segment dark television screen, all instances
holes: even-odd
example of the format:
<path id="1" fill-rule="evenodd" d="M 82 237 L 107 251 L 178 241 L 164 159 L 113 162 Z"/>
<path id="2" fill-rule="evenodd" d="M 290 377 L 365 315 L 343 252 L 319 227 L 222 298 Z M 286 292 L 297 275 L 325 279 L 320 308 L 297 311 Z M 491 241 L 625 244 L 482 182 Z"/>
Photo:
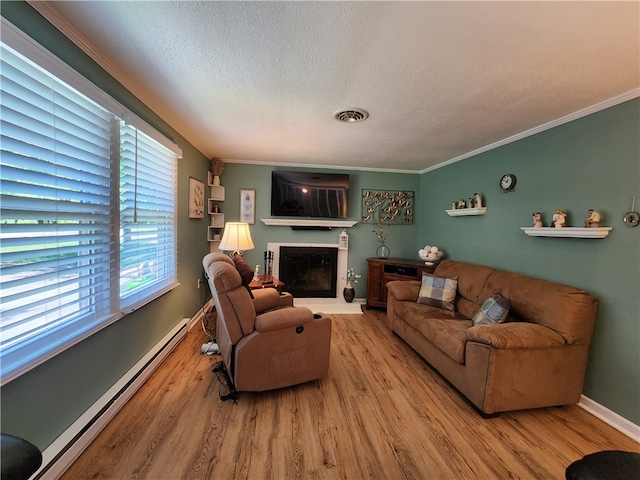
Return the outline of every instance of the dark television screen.
<path id="1" fill-rule="evenodd" d="M 272 171 L 272 180 L 271 216 L 289 216 L 335 218 L 347 218 L 349 190 L 349 174 L 314 173 L 308 172 Z"/>

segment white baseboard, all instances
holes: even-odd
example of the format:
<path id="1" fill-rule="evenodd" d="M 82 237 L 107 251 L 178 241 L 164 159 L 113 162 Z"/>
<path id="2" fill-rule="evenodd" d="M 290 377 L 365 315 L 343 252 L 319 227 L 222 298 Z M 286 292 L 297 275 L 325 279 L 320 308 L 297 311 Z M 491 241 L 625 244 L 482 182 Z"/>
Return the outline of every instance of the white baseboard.
<path id="1" fill-rule="evenodd" d="M 631 438 L 637 442 L 640 442 L 640 426 L 635 424 L 632 422 L 583 395 L 578 405 L 593 415 L 599 418 L 608 424 Z"/>
<path id="2" fill-rule="evenodd" d="M 30 479 L 46 478 L 47 480 L 60 478 L 64 473 L 143 384 L 152 373 L 159 366 L 178 343 L 185 337 L 190 319 L 183 319 L 139 361 L 87 410 L 48 447 L 43 452 L 43 462 L 41 467 Z"/>

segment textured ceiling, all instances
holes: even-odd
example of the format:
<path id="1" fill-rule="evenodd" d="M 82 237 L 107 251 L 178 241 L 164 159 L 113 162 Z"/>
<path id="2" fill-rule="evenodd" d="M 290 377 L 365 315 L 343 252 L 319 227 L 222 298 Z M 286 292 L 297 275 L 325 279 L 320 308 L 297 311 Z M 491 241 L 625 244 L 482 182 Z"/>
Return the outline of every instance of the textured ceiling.
<path id="1" fill-rule="evenodd" d="M 640 87 L 640 18 L 638 2 L 183 2 L 80 1 L 48 3 L 45 7 L 99 52 L 98 57 L 121 82 L 207 156 L 261 163 L 338 166 L 422 171 L 620 95 L 627 95 Z M 361 107 L 370 112 L 369 120 L 355 124 L 341 124 L 333 118 L 334 112 L 345 107 Z"/>

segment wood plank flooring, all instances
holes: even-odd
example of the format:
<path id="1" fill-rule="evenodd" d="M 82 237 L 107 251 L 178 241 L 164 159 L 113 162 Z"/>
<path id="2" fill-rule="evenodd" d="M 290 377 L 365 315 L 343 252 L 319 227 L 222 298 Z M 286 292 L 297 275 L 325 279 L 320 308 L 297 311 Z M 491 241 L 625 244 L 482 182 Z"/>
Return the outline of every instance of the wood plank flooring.
<path id="1" fill-rule="evenodd" d="M 62 479 L 363 479 L 563 479 L 565 468 L 573 461 L 598 450 L 617 449 L 640 452 L 640 445 L 579 407 L 573 406 L 506 413 L 496 418 L 482 419 L 461 395 L 411 349 L 384 326 L 384 311 L 366 310 L 364 315 L 334 315 L 330 368 L 327 378 L 295 387 L 262 393 L 241 393 L 237 403 L 219 401 L 220 384 L 210 369 L 219 358 L 200 354 L 200 345 L 207 340 L 199 328 L 193 330 L 73 465 Z"/>

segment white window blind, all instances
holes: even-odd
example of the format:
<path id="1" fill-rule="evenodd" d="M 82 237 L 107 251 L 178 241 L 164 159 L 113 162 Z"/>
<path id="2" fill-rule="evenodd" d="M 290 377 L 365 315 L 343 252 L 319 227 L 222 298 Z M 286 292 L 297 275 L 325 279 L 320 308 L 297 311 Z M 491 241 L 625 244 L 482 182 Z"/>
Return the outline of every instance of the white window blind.
<path id="1" fill-rule="evenodd" d="M 177 264 L 175 252 L 176 236 L 176 225 L 177 173 L 175 155 L 133 127 L 122 124 L 121 131 L 120 214 L 120 294 L 123 308 L 132 307 L 156 292 L 172 286 L 177 278 L 176 272 Z"/>
<path id="2" fill-rule="evenodd" d="M 2 385 L 177 285 L 176 203 L 177 149 L 168 148 L 137 129 L 141 121 L 136 118 L 136 127 L 126 125 L 112 112 L 50 74 L 4 42 L 0 46 L 0 375 Z"/>

